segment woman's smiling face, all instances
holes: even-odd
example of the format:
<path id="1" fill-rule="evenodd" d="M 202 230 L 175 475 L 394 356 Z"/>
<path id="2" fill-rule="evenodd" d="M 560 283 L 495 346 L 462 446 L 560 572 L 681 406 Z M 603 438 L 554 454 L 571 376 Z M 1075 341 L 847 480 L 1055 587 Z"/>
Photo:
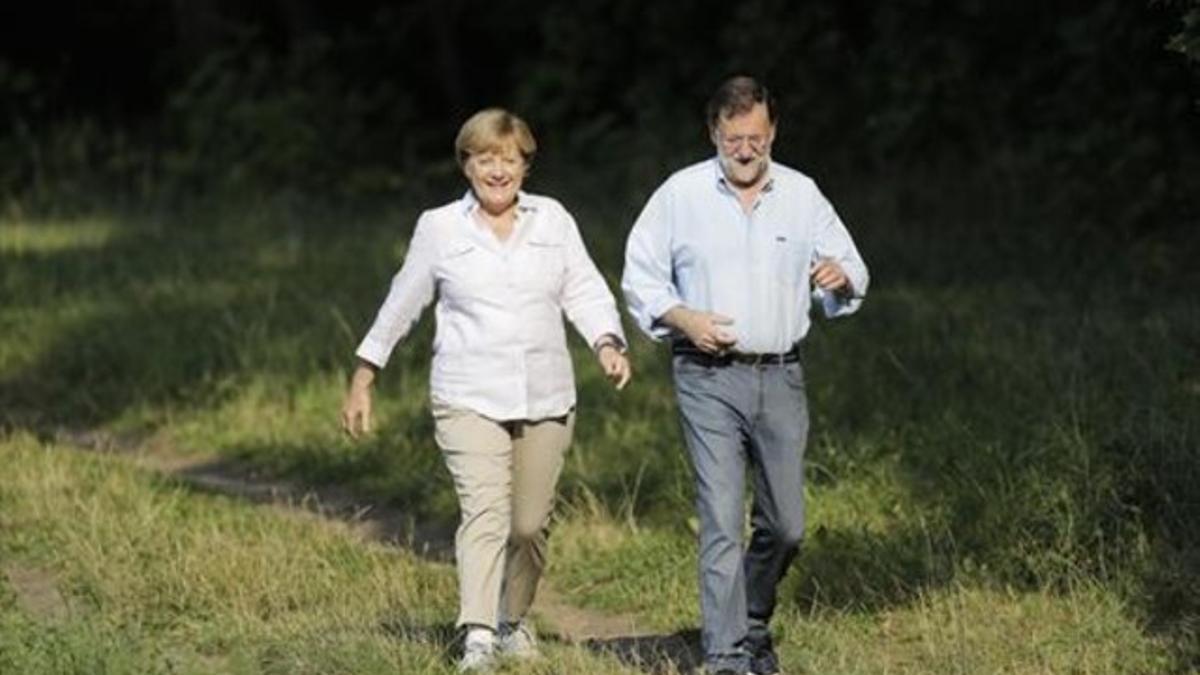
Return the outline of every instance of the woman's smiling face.
<path id="1" fill-rule="evenodd" d="M 471 154 L 462 167 L 476 198 L 482 207 L 490 213 L 500 213 L 512 206 L 522 185 L 527 169 L 527 163 L 514 144 L 503 147 Z"/>

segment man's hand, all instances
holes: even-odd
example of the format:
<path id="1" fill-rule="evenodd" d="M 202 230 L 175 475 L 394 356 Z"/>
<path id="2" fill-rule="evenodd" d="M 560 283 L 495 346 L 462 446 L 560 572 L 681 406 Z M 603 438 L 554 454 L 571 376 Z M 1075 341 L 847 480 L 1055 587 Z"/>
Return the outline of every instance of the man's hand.
<path id="1" fill-rule="evenodd" d="M 614 343 L 605 343 L 598 348 L 597 355 L 601 368 L 605 375 L 615 386 L 618 391 L 623 389 L 632 377 L 632 371 L 630 363 L 625 354 L 621 353 Z"/>
<path id="2" fill-rule="evenodd" d="M 819 288 L 846 296 L 852 295 L 853 291 L 848 278 L 841 266 L 833 258 L 822 258 L 813 265 L 810 271 L 810 276 L 814 284 Z"/>
<path id="3" fill-rule="evenodd" d="M 359 364 L 351 378 L 351 381 L 345 396 L 341 412 L 341 421 L 343 429 L 353 438 L 357 440 L 361 436 L 370 433 L 372 425 L 372 393 L 371 389 L 377 368 L 364 362 Z"/>
<path id="4" fill-rule="evenodd" d="M 664 323 L 682 332 L 696 348 L 706 353 L 719 354 L 731 348 L 736 342 L 736 337 L 721 327 L 734 324 L 732 319 L 719 314 L 688 309 L 680 305 L 667 311 L 661 319 Z"/>

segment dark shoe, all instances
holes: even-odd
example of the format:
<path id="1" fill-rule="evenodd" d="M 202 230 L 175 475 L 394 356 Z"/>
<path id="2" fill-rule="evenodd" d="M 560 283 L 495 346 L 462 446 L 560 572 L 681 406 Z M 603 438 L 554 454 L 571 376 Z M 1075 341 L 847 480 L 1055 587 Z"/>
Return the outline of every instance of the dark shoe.
<path id="1" fill-rule="evenodd" d="M 749 675 L 780 675 L 780 668 L 779 661 L 769 637 L 766 640 L 750 646 L 751 653 Z"/>

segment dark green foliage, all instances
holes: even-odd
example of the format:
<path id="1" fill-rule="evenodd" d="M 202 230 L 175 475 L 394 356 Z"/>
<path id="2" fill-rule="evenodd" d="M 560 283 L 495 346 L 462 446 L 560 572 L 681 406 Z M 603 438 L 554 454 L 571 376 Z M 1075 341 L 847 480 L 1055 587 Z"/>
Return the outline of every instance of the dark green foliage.
<path id="1" fill-rule="evenodd" d="M 398 95 L 395 85 L 384 81 L 365 91 L 338 73 L 334 45 L 326 39 L 311 39 L 283 58 L 247 43 L 211 54 L 169 101 L 167 125 L 171 146 L 163 158 L 163 173 L 171 178 L 173 188 L 201 193 L 245 191 L 249 185 L 258 190 L 350 197 L 410 187 L 401 167 L 425 138 L 412 130 L 417 126 L 409 99 Z"/>
<path id="2" fill-rule="evenodd" d="M 1193 61 L 1200 61 L 1200 3 L 1195 0 L 1190 0 L 1190 2 L 1182 1 L 1172 4 L 1182 7 L 1182 25 L 1179 31 L 1171 37 L 1169 44 L 1170 48 L 1183 54 Z"/>
<path id="3" fill-rule="evenodd" d="M 134 41 L 157 65 L 147 78 L 124 61 L 104 72 L 104 52 L 79 54 L 72 69 L 18 55 L 0 58 L 0 111 L 4 116 L 0 188 L 11 210 L 60 211 L 101 191 L 110 198 L 179 203 L 214 193 L 274 194 L 291 201 L 358 202 L 443 184 L 456 172 L 448 149 L 455 129 L 469 111 L 488 104 L 511 105 L 529 118 L 543 143 L 542 163 L 556 174 L 575 168 L 601 187 L 623 195 L 644 191 L 673 167 L 709 152 L 699 110 L 718 79 L 739 70 L 760 75 L 779 95 L 783 116 L 776 154 L 782 159 L 824 171 L 904 173 L 928 164 L 978 167 L 999 182 L 1028 182 L 1077 227 L 1129 236 L 1196 218 L 1200 146 L 1197 77 L 1172 49 L 1193 55 L 1198 11 L 1193 4 L 1105 1 L 1072 6 L 1041 2 L 790 3 L 774 0 L 671 6 L 657 3 L 581 0 L 567 5 L 526 0 L 484 7 L 455 2 L 417 3 L 395 7 L 327 8 L 296 0 L 268 12 L 201 2 L 173 19 L 186 47 L 172 52 L 160 39 Z M 171 13 L 148 5 L 84 13 L 72 19 L 104 39 L 120 10 L 140 19 L 130 30 L 160 31 Z M 85 96 L 84 76 L 145 81 L 135 105 Z M 1095 197 L 1121 193 L 1117 205 Z"/>

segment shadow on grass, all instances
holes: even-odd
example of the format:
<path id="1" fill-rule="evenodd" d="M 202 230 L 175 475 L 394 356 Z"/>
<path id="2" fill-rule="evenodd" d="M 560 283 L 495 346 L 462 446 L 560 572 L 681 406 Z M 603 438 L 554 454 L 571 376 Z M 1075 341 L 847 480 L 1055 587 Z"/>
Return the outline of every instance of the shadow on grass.
<path id="1" fill-rule="evenodd" d="M 616 659 L 624 665 L 649 673 L 690 673 L 704 664 L 699 630 L 685 630 L 666 635 L 648 635 L 586 640 L 583 644 L 590 651 Z"/>
<path id="2" fill-rule="evenodd" d="M 597 655 L 614 659 L 623 665 L 653 675 L 661 675 L 669 673 L 691 673 L 703 665 L 703 654 L 700 644 L 700 635 L 698 630 L 685 630 L 665 635 L 643 635 L 586 640 L 578 644 L 585 649 Z M 405 618 L 385 621 L 381 626 L 383 632 L 394 639 L 433 646 L 443 653 L 447 663 L 455 663 L 462 655 L 462 631 L 451 622 L 424 623 Z M 542 638 L 543 644 L 572 645 L 555 634 L 544 634 Z"/>
<path id="3" fill-rule="evenodd" d="M 287 222 L 262 213 L 260 223 L 156 223 L 139 216 L 116 221 L 116 234 L 99 246 L 41 251 L 0 251 L 3 287 L 11 290 L 0 308 L 12 323 L 4 348 L 7 364 L 0 372 L 0 428 L 29 430 L 46 437 L 59 429 L 94 429 L 134 414 L 149 431 L 164 421 L 162 413 L 173 408 L 201 409 L 218 405 L 235 391 L 239 377 L 270 374 L 286 379 L 300 373 L 347 369 L 358 327 L 367 320 L 384 291 L 395 261 L 394 249 L 377 246 L 383 235 L 381 226 L 358 227 L 357 237 L 312 223 Z"/>
<path id="4" fill-rule="evenodd" d="M 424 623 L 405 618 L 385 620 L 380 627 L 383 633 L 394 639 L 433 646 L 442 652 L 444 660 L 448 663 L 456 662 L 462 655 L 462 649 L 459 629 L 451 622 Z"/>
<path id="5" fill-rule="evenodd" d="M 934 550 L 938 542 L 919 530 L 902 529 L 888 534 L 875 533 L 864 530 L 853 531 L 819 528 L 806 539 L 793 570 L 783 589 L 802 606 L 819 606 L 856 611 L 873 612 L 907 604 L 920 596 L 923 591 L 943 586 L 954 577 L 954 559 L 950 552 Z"/>
<path id="6" fill-rule="evenodd" d="M 1200 520 L 1200 501 L 1194 497 L 1200 469 L 1195 452 L 1200 427 L 1195 412 L 1200 380 L 1194 356 L 1200 316 L 1195 299 L 1140 294 L 1138 261 L 1129 259 L 1103 275 L 1077 276 L 1059 269 L 1070 292 L 1038 278 L 1014 279 L 1010 287 L 988 287 L 969 279 L 938 289 L 881 289 L 855 325 L 822 325 L 810 341 L 809 359 L 820 364 L 810 379 L 815 431 L 825 434 L 809 458 L 824 469 L 813 485 L 830 486 L 865 475 L 884 478 L 899 490 L 887 497 L 886 528 L 814 532 L 806 543 L 792 591 L 799 603 L 872 611 L 908 600 L 961 574 L 1018 589 L 1068 591 L 1078 582 L 1099 583 L 1120 594 L 1136 620 L 1170 643 L 1178 672 L 1195 667 L 1200 657 L 1197 634 L 1200 612 L 1200 541 L 1194 524 Z M 1177 282 L 1196 274 L 1172 263 Z"/>

